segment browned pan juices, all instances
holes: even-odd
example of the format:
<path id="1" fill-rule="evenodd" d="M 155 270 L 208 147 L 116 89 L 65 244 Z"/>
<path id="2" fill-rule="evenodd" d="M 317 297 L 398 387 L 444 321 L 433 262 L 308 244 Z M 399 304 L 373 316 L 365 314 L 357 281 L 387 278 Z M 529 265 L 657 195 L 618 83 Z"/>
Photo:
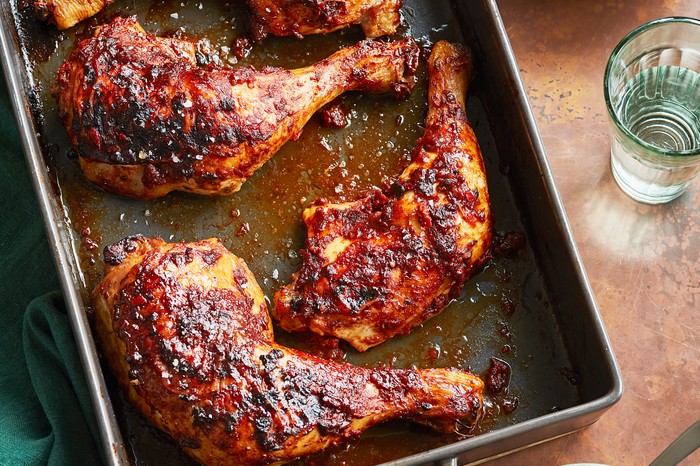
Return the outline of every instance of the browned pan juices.
<path id="1" fill-rule="evenodd" d="M 302 39 L 269 37 L 244 60 L 234 60 L 233 40 L 247 31 L 245 15 L 241 3 L 206 0 L 150 2 L 117 1 L 103 13 L 62 34 L 36 21 L 28 8 L 18 14 L 31 77 L 35 80 L 45 158 L 73 231 L 74 249 L 81 267 L 84 298 L 102 276 L 101 249 L 129 234 L 159 235 L 168 240 L 190 241 L 218 235 L 229 249 L 247 261 L 269 300 L 299 266 L 305 235 L 300 212 L 317 197 L 353 199 L 370 186 L 383 186 L 402 171 L 421 132 L 427 106 L 425 63 L 419 69 L 418 86 L 406 100 L 353 93 L 340 99 L 351 121 L 346 128 L 324 128 L 318 115 L 308 123 L 299 140 L 290 142 L 233 195 L 226 197 L 205 197 L 176 193 L 151 201 L 134 201 L 106 193 L 84 180 L 58 117 L 49 91 L 57 69 L 79 38 L 88 37 L 92 27 L 119 14 L 137 14 L 146 30 L 159 35 L 176 33 L 210 42 L 208 55 L 228 64 L 272 65 L 293 68 L 308 65 L 362 39 L 360 28 Z M 508 363 L 513 371 L 506 391 L 489 399 L 487 414 L 477 433 L 528 420 L 580 402 L 576 385 L 545 287 L 531 250 L 527 246 L 509 258 L 497 257 L 465 285 L 462 298 L 452 303 L 444 312 L 406 336 L 398 337 L 362 354 L 341 343 L 345 361 L 366 366 L 386 364 L 396 367 L 460 367 L 484 374 L 493 355 Z M 460 440 L 456 435 L 442 435 L 420 427 L 393 423 L 371 429 L 361 440 L 311 460 L 317 464 L 366 465 L 399 458 Z M 475 65 L 476 75 L 469 92 L 468 112 L 484 153 L 497 231 L 524 231 L 506 176 L 499 171 L 499 158 L 491 126 L 499 123 L 487 120 L 489 102 L 477 54 Z M 190 464 L 190 460 L 164 435 L 148 425 L 114 393 L 113 398 L 124 436 L 136 464 Z M 426 46 L 439 39 L 460 40 L 461 32 L 451 13 L 450 2 L 405 0 L 403 35 L 414 34 Z M 278 342 L 318 353 L 320 341 L 305 334 L 290 335 L 278 329 Z M 510 415 L 503 407 L 518 405 Z"/>

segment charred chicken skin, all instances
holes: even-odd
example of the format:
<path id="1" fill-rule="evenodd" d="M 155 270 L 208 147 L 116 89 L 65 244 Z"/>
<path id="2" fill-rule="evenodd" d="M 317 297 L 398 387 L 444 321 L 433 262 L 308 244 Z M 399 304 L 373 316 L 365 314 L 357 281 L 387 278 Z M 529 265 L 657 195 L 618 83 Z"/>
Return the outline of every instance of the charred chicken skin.
<path id="1" fill-rule="evenodd" d="M 355 90 L 377 93 L 393 92 L 398 96 L 406 95 L 413 86 L 419 51 L 413 38 L 390 42 L 366 40 L 341 50 L 314 65 L 294 70 L 267 67 L 261 70 L 245 67 L 236 69 L 196 66 L 196 45 L 187 41 L 150 35 L 132 18 L 118 18 L 99 29 L 94 37 L 81 42 L 59 70 L 53 92 L 58 104 L 59 115 L 78 154 L 81 167 L 87 178 L 108 191 L 136 198 L 153 198 L 178 190 L 210 195 L 233 193 L 286 142 L 298 138 L 304 125 L 316 111 L 342 93 Z"/>
<path id="2" fill-rule="evenodd" d="M 357 23 L 361 26 L 366 36 L 372 38 L 395 33 L 400 23 L 401 0 L 247 0 L 252 15 L 252 35 L 255 40 L 260 41 L 269 33 L 278 36 L 294 35 L 298 36 L 331 32 Z"/>
<path id="3" fill-rule="evenodd" d="M 192 243 L 171 243 L 139 236 L 127 238 L 105 249 L 106 276 L 93 292 L 97 334 L 106 358 L 124 391 L 143 415 L 174 438 L 188 454 L 204 464 L 219 465 L 265 464 L 289 461 L 356 437 L 370 426 L 394 418 L 422 423 L 444 432 L 469 430 L 482 415 L 482 381 L 471 373 L 452 369 L 368 369 L 325 360 L 276 344 L 263 293 L 243 261 L 225 249 L 216 238 Z"/>
<path id="4" fill-rule="evenodd" d="M 361 352 L 398 334 L 403 334 L 442 311 L 451 300 L 458 296 L 464 283 L 486 260 L 492 233 L 487 183 L 481 152 L 465 112 L 465 93 L 471 70 L 471 57 L 465 48 L 440 41 L 435 46 L 429 59 L 429 106 L 425 132 L 412 154 L 412 162 L 385 192 L 377 190 L 354 202 L 333 203 L 321 198 L 302 213 L 307 229 L 307 239 L 301 268 L 293 277 L 293 282 L 276 293 L 273 315 L 287 331 L 311 330 L 322 335 L 331 335 L 347 341 Z"/>

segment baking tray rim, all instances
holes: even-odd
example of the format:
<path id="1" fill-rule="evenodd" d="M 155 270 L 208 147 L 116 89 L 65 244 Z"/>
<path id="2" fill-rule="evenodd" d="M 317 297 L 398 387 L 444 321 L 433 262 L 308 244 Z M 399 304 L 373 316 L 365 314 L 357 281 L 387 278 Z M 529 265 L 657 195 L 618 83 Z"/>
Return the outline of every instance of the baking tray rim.
<path id="1" fill-rule="evenodd" d="M 60 207 L 53 192 L 39 142 L 39 135 L 34 132 L 34 124 L 25 87 L 21 76 L 23 67 L 21 54 L 11 44 L 16 43 L 12 33 L 15 27 L 11 2 L 3 2 L 0 18 L 0 55 L 7 88 L 28 167 L 66 304 L 72 329 L 80 355 L 96 417 L 106 463 L 114 465 L 128 464 L 128 457 L 108 391 L 84 304 L 76 285 L 74 256 L 70 250 L 70 237 Z M 532 146 L 556 219 L 560 225 L 566 250 L 576 268 L 575 272 L 586 298 L 585 307 L 592 312 L 595 343 L 603 350 L 603 359 L 612 383 L 607 392 L 595 399 L 559 411 L 504 427 L 474 437 L 386 463 L 398 466 L 447 461 L 456 462 L 457 455 L 498 442 L 505 442 L 541 428 L 551 427 L 588 416 L 601 414 L 620 400 L 623 390 L 622 377 L 573 236 L 543 145 L 505 28 L 495 0 L 482 0 L 492 22 L 497 42 L 504 56 L 507 72 L 517 94 L 517 99 Z M 590 422 L 554 436 L 545 438 L 482 458 L 479 462 L 525 448 L 581 429 L 597 420 L 598 415 Z"/>
<path id="2" fill-rule="evenodd" d="M 14 40 L 10 31 L 15 29 L 15 21 L 7 25 L 8 15 L 14 14 L 11 2 L 3 2 L 0 13 L 0 56 L 8 93 L 10 99 L 33 186 L 42 217 L 67 310 L 72 331 L 77 345 L 96 418 L 102 444 L 102 450 L 106 464 L 121 465 L 128 464 L 120 431 L 109 395 L 84 305 L 75 284 L 73 268 L 73 255 L 69 254 L 69 238 L 64 218 L 59 215 L 58 204 L 55 200 L 47 172 L 43 164 L 43 157 L 39 142 L 39 135 L 34 132 L 34 123 L 25 89 L 22 83 L 21 74 L 23 68 L 19 51 L 10 47 Z"/>

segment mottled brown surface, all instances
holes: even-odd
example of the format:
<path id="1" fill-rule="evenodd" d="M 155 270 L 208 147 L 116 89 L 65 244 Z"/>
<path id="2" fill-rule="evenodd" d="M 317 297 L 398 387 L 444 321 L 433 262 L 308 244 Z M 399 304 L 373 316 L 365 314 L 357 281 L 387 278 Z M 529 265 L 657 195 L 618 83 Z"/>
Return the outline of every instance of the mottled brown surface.
<path id="1" fill-rule="evenodd" d="M 585 461 L 619 465 L 647 465 L 684 430 L 700 417 L 700 345 L 698 341 L 700 297 L 700 179 L 696 181 L 682 197 L 662 207 L 635 203 L 618 189 L 609 169 L 609 131 L 602 84 L 606 60 L 617 42 L 634 27 L 654 18 L 673 15 L 700 17 L 700 4 L 696 0 L 674 1 L 552 1 L 500 0 L 499 5 L 563 202 L 622 372 L 625 390 L 622 400 L 593 425 L 582 431 L 489 463 L 493 465 L 529 464 L 550 465 Z M 700 464 L 700 450 L 681 464 Z"/>

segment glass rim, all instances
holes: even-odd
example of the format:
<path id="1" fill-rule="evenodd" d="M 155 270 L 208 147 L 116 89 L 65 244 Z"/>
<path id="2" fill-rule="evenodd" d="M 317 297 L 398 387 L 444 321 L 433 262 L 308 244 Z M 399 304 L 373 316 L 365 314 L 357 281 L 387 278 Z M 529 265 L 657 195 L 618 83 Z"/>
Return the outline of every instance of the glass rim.
<path id="1" fill-rule="evenodd" d="M 671 16 L 652 20 L 637 27 L 624 36 L 615 47 L 609 57 L 604 74 L 604 97 L 609 116 L 617 127 L 622 131 L 624 135 L 645 149 L 659 155 L 669 157 L 679 157 L 696 156 L 700 157 L 700 146 L 694 149 L 682 150 L 669 150 L 663 149 L 648 143 L 633 133 L 621 122 L 613 108 L 608 83 L 614 60 L 618 55 L 624 46 L 628 44 L 634 38 L 646 31 L 668 23 L 684 23 L 693 25 L 700 28 L 700 20 L 691 17 L 677 16 Z"/>

